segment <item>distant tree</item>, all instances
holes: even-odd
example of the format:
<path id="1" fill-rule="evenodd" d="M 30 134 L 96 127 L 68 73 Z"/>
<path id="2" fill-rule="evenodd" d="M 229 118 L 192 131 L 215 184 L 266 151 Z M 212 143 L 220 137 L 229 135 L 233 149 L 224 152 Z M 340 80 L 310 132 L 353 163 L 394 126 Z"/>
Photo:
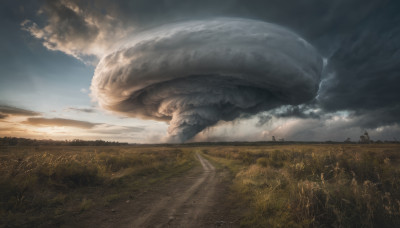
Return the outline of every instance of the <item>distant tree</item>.
<path id="1" fill-rule="evenodd" d="M 359 144 L 360 143 L 366 144 L 371 143 L 371 140 L 367 131 L 365 131 L 363 135 L 360 136 Z"/>

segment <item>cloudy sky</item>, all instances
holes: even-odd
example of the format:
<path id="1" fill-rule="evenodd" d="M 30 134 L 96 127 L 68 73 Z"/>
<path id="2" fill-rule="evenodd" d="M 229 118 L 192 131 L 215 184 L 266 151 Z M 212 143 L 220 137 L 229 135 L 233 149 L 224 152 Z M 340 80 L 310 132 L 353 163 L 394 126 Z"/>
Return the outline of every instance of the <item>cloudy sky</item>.
<path id="1" fill-rule="evenodd" d="M 0 5 L 0 136 L 61 139 L 98 139 L 140 143 L 199 141 L 250 141 L 271 140 L 272 136 L 289 140 L 309 141 L 344 140 L 349 137 L 355 142 L 366 129 L 374 140 L 387 140 L 400 139 L 400 5 L 396 0 L 321 0 L 288 1 L 268 0 L 241 1 L 237 0 L 206 1 L 184 0 L 120 0 L 116 1 L 94 0 L 55 0 L 41 1 L 5 0 Z"/>

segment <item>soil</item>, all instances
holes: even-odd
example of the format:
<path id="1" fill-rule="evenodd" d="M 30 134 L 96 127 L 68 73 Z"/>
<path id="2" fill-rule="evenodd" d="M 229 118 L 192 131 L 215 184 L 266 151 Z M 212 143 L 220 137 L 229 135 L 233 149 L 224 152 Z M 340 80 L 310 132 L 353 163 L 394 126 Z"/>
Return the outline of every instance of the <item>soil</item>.
<path id="1" fill-rule="evenodd" d="M 110 207 L 93 210 L 85 215 L 76 217 L 62 227 L 93 227 L 97 228 L 110 227 L 187 227 L 239 227 L 240 222 L 237 214 L 238 208 L 235 208 L 228 196 L 229 188 L 227 173 L 223 171 L 217 171 L 213 165 L 201 155 L 197 154 L 197 158 L 202 166 L 196 166 L 184 174 L 170 179 L 164 183 L 160 184 L 132 199 L 127 199 L 122 202 L 118 202 Z"/>

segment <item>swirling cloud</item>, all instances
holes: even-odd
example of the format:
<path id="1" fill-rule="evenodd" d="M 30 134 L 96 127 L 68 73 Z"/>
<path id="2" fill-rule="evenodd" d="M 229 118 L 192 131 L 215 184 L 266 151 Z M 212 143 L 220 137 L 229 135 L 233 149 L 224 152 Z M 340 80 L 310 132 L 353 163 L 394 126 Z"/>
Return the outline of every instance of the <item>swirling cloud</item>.
<path id="1" fill-rule="evenodd" d="M 91 88 L 93 94 L 103 108 L 132 117 L 167 121 L 170 125 L 168 131 L 172 139 L 185 142 L 207 127 L 215 124 L 221 120 L 230 121 L 244 114 L 253 114 L 283 105 L 297 105 L 313 99 L 317 93 L 322 69 L 322 59 L 315 49 L 303 39 L 294 33 L 280 26 L 260 21 L 234 18 L 220 18 L 211 20 L 195 21 L 168 25 L 145 32 L 135 37 L 121 49 L 103 58 L 96 69 Z"/>

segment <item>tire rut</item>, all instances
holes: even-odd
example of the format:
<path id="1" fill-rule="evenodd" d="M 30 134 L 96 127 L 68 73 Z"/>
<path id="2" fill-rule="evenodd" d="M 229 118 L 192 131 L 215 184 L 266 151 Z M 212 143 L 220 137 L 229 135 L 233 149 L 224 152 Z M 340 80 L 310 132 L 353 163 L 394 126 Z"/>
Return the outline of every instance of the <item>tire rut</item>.
<path id="1" fill-rule="evenodd" d="M 183 227 L 187 228 L 194 227 L 239 227 L 239 220 L 237 215 L 231 213 L 232 206 L 230 202 L 226 200 L 228 191 L 228 184 L 224 181 L 226 176 L 226 172 L 217 172 L 214 166 L 207 160 L 197 153 L 196 156 L 201 166 L 197 166 L 182 175 L 171 178 L 167 183 L 156 185 L 151 189 L 138 196 L 133 199 L 113 205 L 110 214 L 110 208 L 103 208 L 86 215 L 80 218 L 78 217 L 69 223 L 60 227 L 93 227 L 100 228 L 119 227 L 123 228 L 127 227 L 131 228 L 140 227 L 162 228 L 169 227 Z"/>
<path id="2" fill-rule="evenodd" d="M 197 179 L 190 187 L 183 191 L 178 191 L 171 197 L 164 197 L 146 213 L 145 213 L 132 223 L 132 227 L 196 227 L 201 226 L 201 216 L 206 213 L 207 206 L 210 206 L 209 200 L 215 192 L 216 178 L 216 174 L 215 167 L 208 161 L 198 154 L 196 155 L 202 166 L 203 171 Z"/>

